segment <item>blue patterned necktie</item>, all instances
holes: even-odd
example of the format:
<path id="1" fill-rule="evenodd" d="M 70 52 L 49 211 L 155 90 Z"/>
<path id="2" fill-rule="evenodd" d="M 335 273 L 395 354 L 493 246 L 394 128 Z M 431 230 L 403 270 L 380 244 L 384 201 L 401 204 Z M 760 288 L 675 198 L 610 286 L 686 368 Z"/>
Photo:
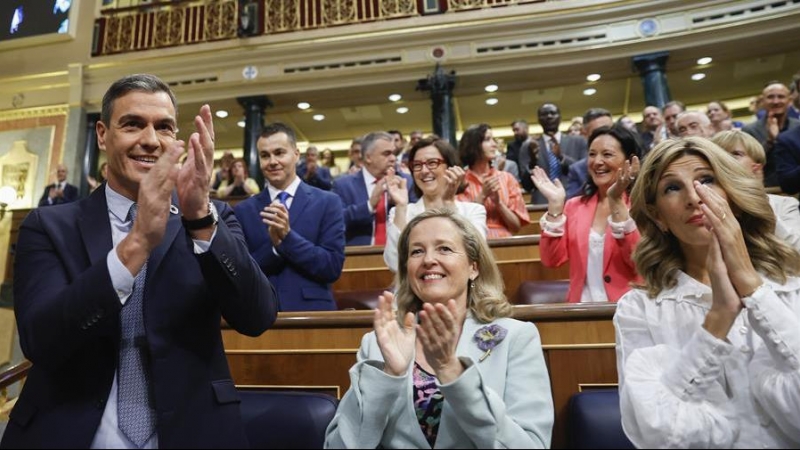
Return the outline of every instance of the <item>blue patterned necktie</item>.
<path id="1" fill-rule="evenodd" d="M 147 265 L 147 261 L 135 278 L 131 295 L 120 311 L 121 333 L 118 375 L 118 414 L 119 428 L 132 443 L 141 448 L 154 433 L 156 424 L 156 415 L 152 406 L 149 369 L 145 349 L 145 333 L 143 315 L 143 302 Z M 129 212 L 129 218 L 132 224 L 137 214 L 137 206 L 134 202 Z"/>
<path id="2" fill-rule="evenodd" d="M 560 178 L 561 172 L 561 168 L 560 163 L 553 150 L 559 148 L 559 145 L 554 136 L 550 136 L 550 148 L 547 152 L 547 156 L 549 165 L 549 178 L 553 181 Z"/>
<path id="3" fill-rule="evenodd" d="M 279 200 L 282 205 L 286 206 L 287 204 L 288 199 L 290 196 L 289 192 L 282 191 L 277 194 L 277 199 Z"/>

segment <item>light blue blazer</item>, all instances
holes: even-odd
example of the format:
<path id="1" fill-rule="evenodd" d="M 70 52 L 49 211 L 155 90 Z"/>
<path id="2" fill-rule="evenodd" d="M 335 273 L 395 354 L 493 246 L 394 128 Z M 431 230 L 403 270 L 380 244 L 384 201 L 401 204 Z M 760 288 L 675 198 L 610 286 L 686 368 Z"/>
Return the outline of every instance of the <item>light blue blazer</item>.
<path id="1" fill-rule="evenodd" d="M 538 331 L 532 323 L 505 318 L 491 322 L 509 330 L 506 338 L 495 347 L 487 358 L 480 362 L 483 352 L 473 340 L 476 331 L 485 326 L 468 315 L 457 348 L 457 354 L 467 369 L 457 381 L 439 387 L 445 399 L 435 448 L 549 448 L 554 418 L 554 410 L 548 374 L 543 355 Z M 336 415 L 327 429 L 325 448 L 430 448 L 419 426 L 413 403 L 413 377 L 411 369 L 404 377 L 393 377 L 383 372 L 383 359 L 373 331 L 362 338 L 357 362 L 350 370 L 351 386 L 340 403 Z"/>

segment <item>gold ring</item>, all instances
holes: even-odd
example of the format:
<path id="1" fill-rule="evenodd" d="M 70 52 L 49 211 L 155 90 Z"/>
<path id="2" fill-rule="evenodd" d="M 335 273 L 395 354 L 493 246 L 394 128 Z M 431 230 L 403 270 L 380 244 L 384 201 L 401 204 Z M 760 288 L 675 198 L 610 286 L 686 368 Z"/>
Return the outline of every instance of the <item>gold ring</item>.
<path id="1" fill-rule="evenodd" d="M 728 213 L 724 212 L 721 218 L 721 220 L 725 220 L 727 216 L 727 214 Z"/>

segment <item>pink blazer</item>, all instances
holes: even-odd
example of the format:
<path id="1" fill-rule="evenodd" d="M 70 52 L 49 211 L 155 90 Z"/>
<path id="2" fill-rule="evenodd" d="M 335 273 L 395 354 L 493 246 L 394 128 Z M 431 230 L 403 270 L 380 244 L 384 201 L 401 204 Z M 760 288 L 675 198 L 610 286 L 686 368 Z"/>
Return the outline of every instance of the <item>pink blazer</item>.
<path id="1" fill-rule="evenodd" d="M 548 267 L 558 267 L 570 261 L 570 283 L 567 298 L 569 303 L 579 303 L 586 279 L 589 249 L 589 237 L 598 202 L 598 195 L 593 195 L 585 204 L 580 197 L 575 197 L 566 202 L 564 212 L 566 219 L 564 236 L 554 237 L 543 231 L 540 242 L 540 253 L 543 264 Z M 607 226 L 605 234 L 603 277 L 609 301 L 615 302 L 630 289 L 630 283 L 639 280 L 631 255 L 640 237 L 638 229 L 619 239 L 613 237 L 610 226 Z M 629 203 L 627 196 L 625 202 Z"/>

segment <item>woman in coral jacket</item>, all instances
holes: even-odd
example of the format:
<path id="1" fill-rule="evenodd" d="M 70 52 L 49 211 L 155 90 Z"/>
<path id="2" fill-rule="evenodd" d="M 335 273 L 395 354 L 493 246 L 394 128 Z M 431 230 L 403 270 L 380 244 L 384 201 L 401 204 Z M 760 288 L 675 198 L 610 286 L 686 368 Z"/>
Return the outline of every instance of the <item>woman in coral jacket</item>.
<path id="1" fill-rule="evenodd" d="M 542 230 L 540 252 L 543 264 L 548 267 L 558 267 L 569 261 L 570 265 L 570 285 L 566 300 L 571 303 L 586 302 L 615 302 L 630 289 L 630 283 L 638 279 L 631 256 L 640 236 L 635 223 L 630 217 L 628 192 L 635 178 L 642 147 L 634 133 L 619 125 L 611 127 L 602 127 L 594 131 L 589 139 L 588 171 L 589 178 L 584 187 L 582 196 L 573 198 L 566 202 L 566 192 L 559 180 L 551 181 L 541 168 L 535 169 L 531 177 L 538 190 L 548 199 L 548 210 L 540 222 Z"/>

